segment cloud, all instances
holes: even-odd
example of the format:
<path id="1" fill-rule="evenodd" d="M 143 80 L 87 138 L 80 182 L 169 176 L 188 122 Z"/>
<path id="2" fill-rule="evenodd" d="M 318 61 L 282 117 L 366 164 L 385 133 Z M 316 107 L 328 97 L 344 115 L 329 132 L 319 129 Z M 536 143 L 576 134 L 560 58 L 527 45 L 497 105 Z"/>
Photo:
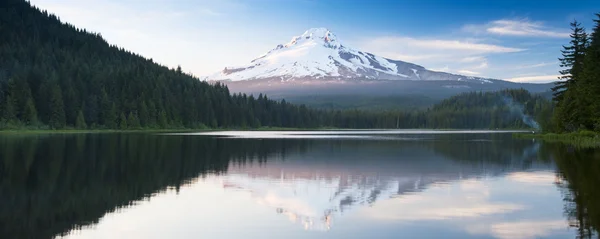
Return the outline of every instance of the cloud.
<path id="1" fill-rule="evenodd" d="M 538 37 L 561 38 L 568 38 L 570 33 L 566 30 L 552 29 L 546 26 L 543 22 L 535 21 L 531 21 L 528 19 L 518 19 L 514 20 L 503 19 L 497 20 L 484 24 L 479 25 L 473 24 L 463 26 L 464 31 L 475 33 L 484 33 L 496 35 L 527 37 Z"/>
<path id="2" fill-rule="evenodd" d="M 473 62 L 477 62 L 480 61 L 485 60 L 485 57 L 481 56 L 469 56 L 471 57 L 466 57 L 459 60 L 459 62 L 469 63 Z"/>
<path id="3" fill-rule="evenodd" d="M 370 40 L 366 45 L 373 46 L 377 45 L 384 46 L 394 45 L 400 47 L 410 47 L 425 48 L 435 50 L 460 51 L 466 51 L 473 54 L 478 53 L 507 53 L 524 51 L 524 49 L 482 43 L 478 43 L 471 41 L 452 40 L 434 39 L 420 39 L 408 37 L 381 37 Z"/>
<path id="4" fill-rule="evenodd" d="M 511 173 L 506 176 L 507 179 L 520 183 L 527 183 L 536 184 L 549 185 L 554 184 L 558 180 L 555 173 L 549 172 L 514 172 L 516 173 Z"/>
<path id="5" fill-rule="evenodd" d="M 457 71 L 457 72 L 464 75 L 479 75 L 482 73 L 478 72 L 472 71 L 464 69 L 460 70 Z"/>
<path id="6" fill-rule="evenodd" d="M 474 69 L 485 69 L 489 67 L 489 65 L 486 59 L 484 59 L 480 64 L 474 67 Z"/>
<path id="7" fill-rule="evenodd" d="M 516 53 L 526 51 L 526 49 L 487 43 L 480 39 L 448 39 L 416 38 L 404 36 L 386 36 L 366 40 L 358 44 L 358 48 L 390 59 L 401 60 L 423 65 L 425 67 L 437 71 L 451 72 L 455 73 L 473 75 L 481 75 L 480 71 L 489 67 L 487 58 L 491 55 Z"/>
<path id="8" fill-rule="evenodd" d="M 434 71 L 443 72 L 448 72 L 450 70 L 449 66 L 446 65 L 446 66 L 439 68 L 431 68 L 430 70 Z"/>
<path id="9" fill-rule="evenodd" d="M 517 77 L 505 79 L 505 80 L 515 82 L 520 82 L 539 83 L 546 83 L 558 81 L 558 77 L 562 76 L 560 75 L 536 75 L 538 76 L 533 76 Z"/>
<path id="10" fill-rule="evenodd" d="M 425 221 L 440 220 L 473 219 L 477 220 L 487 216 L 500 215 L 521 211 L 526 209 L 525 205 L 511 203 L 497 202 L 490 201 L 490 192 L 488 182 L 476 180 L 465 180 L 456 183 L 454 186 L 446 185 L 433 185 L 428 189 L 428 193 L 403 195 L 404 196 L 394 199 L 381 201 L 371 207 L 367 210 L 362 210 L 363 216 L 377 220 L 390 221 Z"/>
<path id="11" fill-rule="evenodd" d="M 552 231 L 566 228 L 565 221 L 561 220 L 551 220 L 547 221 L 527 221 L 515 222 L 499 223 L 491 226 L 492 235 L 498 238 L 503 239 L 524 239 L 545 237 L 551 235 Z"/>
<path id="12" fill-rule="evenodd" d="M 220 12 L 218 12 L 213 10 L 209 8 L 200 8 L 195 11 L 195 14 L 205 15 L 212 16 L 219 16 L 224 15 Z"/>
<path id="13" fill-rule="evenodd" d="M 549 220 L 530 221 L 497 222 L 489 224 L 487 223 L 474 223 L 465 228 L 467 232 L 473 235 L 490 235 L 495 238 L 502 239 L 528 239 L 546 237 L 553 234 L 557 230 L 565 229 L 567 226 L 565 220 Z"/>
<path id="14" fill-rule="evenodd" d="M 543 62 L 541 63 L 536 64 L 522 65 L 515 68 L 518 69 L 526 69 L 542 67 L 546 66 L 555 65 L 559 62 L 553 62 L 547 63 Z"/>

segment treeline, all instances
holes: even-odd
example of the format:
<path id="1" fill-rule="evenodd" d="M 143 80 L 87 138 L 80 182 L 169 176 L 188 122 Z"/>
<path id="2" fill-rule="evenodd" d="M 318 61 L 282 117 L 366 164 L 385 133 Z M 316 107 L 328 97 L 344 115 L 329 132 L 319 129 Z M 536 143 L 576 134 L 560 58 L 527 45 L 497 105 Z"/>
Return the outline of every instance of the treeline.
<path id="1" fill-rule="evenodd" d="M 519 128 L 545 128 L 549 124 L 553 109 L 552 102 L 541 95 L 534 95 L 523 89 L 509 89 L 496 92 L 478 92 L 464 93 L 448 98 L 426 110 L 402 111 L 380 111 L 342 110 L 327 112 L 322 112 L 324 123 L 342 128 L 428 128 L 461 129 L 496 129 Z"/>
<path id="2" fill-rule="evenodd" d="M 571 132 L 581 130 L 591 130 L 600 131 L 600 14 L 596 14 L 595 25 L 591 34 L 588 34 L 579 22 L 575 21 L 570 24 L 572 29 L 571 40 L 568 45 L 563 46 L 562 55 L 560 59 L 561 65 L 564 69 L 560 72 L 561 75 L 560 80 L 553 89 L 554 93 L 553 98 L 556 104 L 556 109 L 552 119 L 552 126 L 550 129 L 557 132 Z"/>
<path id="3" fill-rule="evenodd" d="M 533 127 L 524 123 L 521 115 L 511 111 L 503 98 L 508 96 L 520 104 L 525 103 L 526 111 L 531 114 L 545 110 L 546 106 L 542 101 L 523 90 L 506 91 L 497 93 L 470 93 L 451 98 L 428 110 L 372 112 L 353 110 L 328 111 L 309 108 L 303 105 L 293 105 L 284 100 L 274 101 L 263 95 L 231 94 L 225 85 L 203 82 L 188 74 L 183 73 L 181 68 L 170 69 L 126 50 L 107 43 L 101 36 L 62 22 L 55 16 L 34 7 L 24 0 L 9 0 L 0 2 L 0 103 L 0 129 L 59 129 L 68 128 L 91 129 L 120 129 L 229 128 L 252 128 L 265 127 L 312 128 L 326 127 L 349 128 L 512 128 Z"/>
<path id="4" fill-rule="evenodd" d="M 527 91 L 522 89 L 511 89 L 494 92 L 480 92 L 464 93 L 460 95 L 449 98 L 435 105 L 428 111 L 430 127 L 443 128 L 467 128 L 464 126 L 471 126 L 471 128 L 534 128 L 538 129 L 547 127 L 553 108 L 552 102 L 541 95 L 535 94 L 531 94 Z"/>

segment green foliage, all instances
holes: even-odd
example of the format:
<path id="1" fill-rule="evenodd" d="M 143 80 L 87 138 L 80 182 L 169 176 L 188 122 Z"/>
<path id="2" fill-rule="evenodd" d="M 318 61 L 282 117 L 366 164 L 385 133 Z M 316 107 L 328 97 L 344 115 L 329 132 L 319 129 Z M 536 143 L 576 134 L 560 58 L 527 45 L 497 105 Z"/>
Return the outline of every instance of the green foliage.
<path id="1" fill-rule="evenodd" d="M 166 128 L 168 127 L 168 123 L 166 113 L 163 111 L 162 110 L 159 114 L 159 122 L 158 122 L 160 127 L 162 128 Z"/>
<path id="2" fill-rule="evenodd" d="M 573 132 L 579 130 L 593 130 L 600 131 L 600 14 L 596 14 L 598 19 L 594 20 L 596 24 L 591 35 L 591 41 L 588 40 L 588 36 L 578 22 L 571 23 L 572 31 L 570 45 L 563 47 L 563 58 L 560 58 L 561 62 L 561 66 L 565 69 L 560 71 L 563 81 L 558 83 L 554 90 L 556 105 L 557 103 L 556 111 L 552 117 L 555 125 L 553 130 L 557 132 Z"/>
<path id="3" fill-rule="evenodd" d="M 81 109 L 78 113 L 76 121 L 76 128 L 79 129 L 86 129 L 87 127 L 86 121 L 82 110 Z"/>
<path id="4" fill-rule="evenodd" d="M 123 113 L 121 113 L 119 120 L 119 129 L 123 130 L 128 129 L 127 119 Z"/>
<path id="5" fill-rule="evenodd" d="M 596 14 L 598 19 L 594 19 L 596 25 L 591 36 L 591 41 L 587 49 L 583 65 L 584 65 L 581 82 L 578 92 L 582 93 L 578 96 L 584 99 L 581 111 L 586 113 L 581 116 L 581 124 L 585 126 L 586 129 L 592 130 L 597 128 L 598 124 L 600 124 L 600 14 Z"/>
<path id="6" fill-rule="evenodd" d="M 51 94 L 48 100 L 49 104 L 50 114 L 48 123 L 52 128 L 59 129 L 65 127 L 66 123 L 64 107 L 64 104 L 62 96 L 62 92 L 60 88 L 57 84 L 53 84 L 53 86 L 51 89 Z"/>
<path id="7" fill-rule="evenodd" d="M 127 125 L 129 129 L 140 129 L 141 127 L 140 122 L 136 114 L 130 112 L 127 119 Z"/>
<path id="8" fill-rule="evenodd" d="M 567 133 L 562 133 L 558 134 L 556 133 L 534 134 L 516 134 L 515 137 L 520 138 L 528 138 L 541 139 L 548 142 L 556 142 L 563 143 L 574 146 L 578 148 L 600 148 L 600 134 L 592 131 L 582 130 L 582 131 Z"/>
<path id="9" fill-rule="evenodd" d="M 480 92 L 464 93 L 460 95 L 449 98 L 433 106 L 431 110 L 425 112 L 427 127 L 444 128 L 489 128 L 493 129 L 498 128 L 529 128 L 533 126 L 527 124 L 524 119 L 531 117 L 540 124 L 541 128 L 545 129 L 550 127 L 550 123 L 549 116 L 553 109 L 552 104 L 541 95 L 532 95 L 528 91 L 521 89 L 516 90 L 506 90 L 495 92 Z"/>
<path id="10" fill-rule="evenodd" d="M 117 112 L 115 103 L 113 103 L 109 105 L 111 105 L 106 112 L 105 117 L 103 120 L 105 126 L 111 129 L 113 129 L 117 128 L 118 123 L 117 125 L 118 120 L 117 116 Z"/>
<path id="11" fill-rule="evenodd" d="M 23 117 L 26 123 L 32 125 L 32 124 L 36 124 L 38 120 L 37 116 L 37 112 L 35 108 L 35 106 L 32 99 L 31 98 L 27 100 L 24 111 L 24 115 Z"/>
<path id="12" fill-rule="evenodd" d="M 7 96 L 5 102 L 3 109 L 3 113 L 2 116 L 3 120 L 9 122 L 13 122 L 17 120 L 15 107 L 15 103 L 12 99 L 11 96 Z"/>

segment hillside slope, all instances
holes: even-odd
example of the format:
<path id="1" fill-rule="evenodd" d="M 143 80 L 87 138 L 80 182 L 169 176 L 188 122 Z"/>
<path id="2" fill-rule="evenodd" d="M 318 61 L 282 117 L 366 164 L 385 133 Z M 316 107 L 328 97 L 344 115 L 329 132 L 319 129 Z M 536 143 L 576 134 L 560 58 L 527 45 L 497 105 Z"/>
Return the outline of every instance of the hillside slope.
<path id="1" fill-rule="evenodd" d="M 82 128 L 111 128 L 116 129 L 202 127 L 257 127 L 263 125 L 293 127 L 321 124 L 308 116 L 317 114 L 308 109 L 269 100 L 265 97 L 256 98 L 243 95 L 231 95 L 226 86 L 208 83 L 183 73 L 180 69 L 170 69 L 133 53 L 106 42 L 99 33 L 91 33 L 60 21 L 58 17 L 33 7 L 25 0 L 6 0 L 0 2 L 0 113 L 0 128 L 44 127 L 57 128 L 73 127 Z M 305 122 L 299 124 L 298 118 L 306 118 Z"/>

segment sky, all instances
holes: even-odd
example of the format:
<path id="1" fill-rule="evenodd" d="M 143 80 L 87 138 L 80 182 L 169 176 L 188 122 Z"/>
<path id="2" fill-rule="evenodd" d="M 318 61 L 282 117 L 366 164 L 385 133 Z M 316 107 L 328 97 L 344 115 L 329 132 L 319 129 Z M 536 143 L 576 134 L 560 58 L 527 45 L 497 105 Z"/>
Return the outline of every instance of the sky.
<path id="1" fill-rule="evenodd" d="M 576 18 L 588 30 L 593 27 L 594 12 L 600 12 L 600 1 L 594 0 L 562 1 L 544 0 L 488 0 L 408 0 L 388 1 L 372 0 L 367 1 L 347 0 L 29 0 L 32 4 L 57 15 L 61 20 L 102 35 L 108 42 L 136 53 L 172 68 L 180 65 L 184 71 L 200 77 L 214 74 L 226 67 L 250 64 L 251 60 L 311 28 L 324 27 L 335 33 L 343 45 L 392 59 L 415 63 L 433 70 L 520 82 L 549 82 L 557 80 L 561 46 L 569 43 L 569 23 Z"/>

